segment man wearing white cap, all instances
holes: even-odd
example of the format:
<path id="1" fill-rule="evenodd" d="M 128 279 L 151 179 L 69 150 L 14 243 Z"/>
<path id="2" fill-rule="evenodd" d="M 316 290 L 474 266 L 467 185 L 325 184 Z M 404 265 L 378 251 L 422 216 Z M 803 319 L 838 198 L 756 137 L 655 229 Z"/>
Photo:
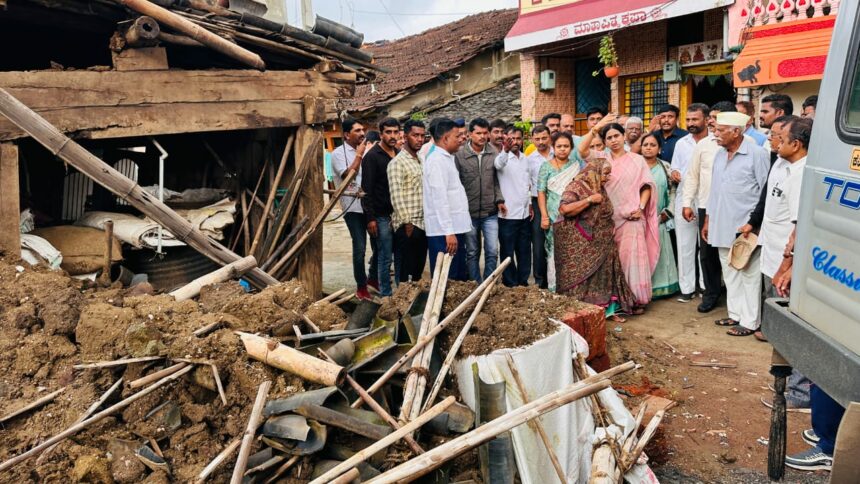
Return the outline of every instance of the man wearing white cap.
<path id="1" fill-rule="evenodd" d="M 742 269 L 737 269 L 730 264 L 729 253 L 738 235 L 738 228 L 745 224 L 758 201 L 762 188 L 766 182 L 770 165 L 768 152 L 742 135 L 750 116 L 735 112 L 721 112 L 717 117 L 714 133 L 720 148 L 715 157 L 712 175 L 710 196 L 708 202 L 702 236 L 711 246 L 718 248 L 723 275 L 727 290 L 727 302 L 729 317 L 714 322 L 720 326 L 740 326 L 729 330 L 727 334 L 734 336 L 748 336 L 753 334 L 758 327 L 759 295 L 761 291 L 760 250 L 755 249 Z"/>

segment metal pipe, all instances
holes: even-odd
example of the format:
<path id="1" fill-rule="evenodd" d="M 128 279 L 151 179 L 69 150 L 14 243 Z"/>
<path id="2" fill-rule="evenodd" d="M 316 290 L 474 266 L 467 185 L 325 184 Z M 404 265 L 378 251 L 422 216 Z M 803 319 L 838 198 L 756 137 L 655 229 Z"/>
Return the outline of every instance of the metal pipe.
<path id="1" fill-rule="evenodd" d="M 161 154 L 159 157 L 159 169 L 158 192 L 159 201 L 163 203 L 164 197 L 164 160 L 169 156 L 165 149 L 154 138 L 150 138 L 154 146 L 158 149 Z M 162 249 L 163 227 L 159 224 L 158 233 L 158 240 L 156 252 L 158 254 L 162 254 Z"/>

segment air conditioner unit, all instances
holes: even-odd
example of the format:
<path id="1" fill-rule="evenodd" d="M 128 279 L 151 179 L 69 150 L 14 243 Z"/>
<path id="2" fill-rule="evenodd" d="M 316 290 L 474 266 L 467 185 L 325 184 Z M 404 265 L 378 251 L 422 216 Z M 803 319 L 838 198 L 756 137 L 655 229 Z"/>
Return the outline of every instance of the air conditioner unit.
<path id="1" fill-rule="evenodd" d="M 679 62 L 675 60 L 668 61 L 664 64 L 663 73 L 663 81 L 668 83 L 673 82 L 681 82 L 681 67 Z"/>
<path id="2" fill-rule="evenodd" d="M 553 70 L 544 70 L 540 72 L 540 90 L 542 91 L 555 89 L 556 79 L 556 72 Z"/>

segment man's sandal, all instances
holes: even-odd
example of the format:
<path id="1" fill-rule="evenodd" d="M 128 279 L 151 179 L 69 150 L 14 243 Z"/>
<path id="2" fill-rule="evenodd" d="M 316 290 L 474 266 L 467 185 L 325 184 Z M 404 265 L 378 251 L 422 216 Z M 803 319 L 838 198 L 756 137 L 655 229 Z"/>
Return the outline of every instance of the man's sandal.
<path id="1" fill-rule="evenodd" d="M 736 328 L 732 328 L 725 333 L 732 336 L 748 336 L 753 335 L 756 331 L 741 327 Z"/>
<path id="2" fill-rule="evenodd" d="M 716 320 L 714 323 L 719 326 L 734 326 L 739 325 L 739 322 L 734 320 L 730 318 L 723 318 L 725 319 Z"/>

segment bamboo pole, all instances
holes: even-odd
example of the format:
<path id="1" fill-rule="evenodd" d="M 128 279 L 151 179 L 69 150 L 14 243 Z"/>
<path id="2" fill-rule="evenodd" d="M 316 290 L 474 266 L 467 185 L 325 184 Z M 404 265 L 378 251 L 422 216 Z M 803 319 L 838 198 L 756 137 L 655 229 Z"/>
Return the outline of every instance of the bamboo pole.
<path id="1" fill-rule="evenodd" d="M 318 303 L 325 302 L 331 302 L 333 301 L 342 295 L 346 293 L 347 289 L 343 288 L 317 301 Z"/>
<path id="2" fill-rule="evenodd" d="M 77 424 L 85 420 L 98 410 L 117 389 L 121 387 L 123 380 L 122 376 L 92 404 L 85 411 L 73 424 Z M 39 457 L 36 462 L 37 466 L 61 443 L 58 442 L 46 449 Z"/>
<path id="3" fill-rule="evenodd" d="M 177 301 L 182 301 L 194 298 L 199 295 L 203 287 L 212 284 L 223 282 L 241 276 L 249 270 L 257 266 L 257 262 L 254 256 L 247 256 L 198 278 L 187 284 L 169 293 Z"/>
<path id="4" fill-rule="evenodd" d="M 451 366 L 458 353 L 459 349 L 465 338 L 492 292 L 498 279 L 499 275 L 495 277 L 491 276 L 491 282 L 483 292 L 472 313 L 449 350 L 432 386 L 431 390 L 425 403 L 425 408 L 430 405 L 436 399 Z M 453 321 L 453 319 L 447 318 L 442 322 L 446 325 L 445 321 Z M 441 323 L 438 325 L 443 328 L 446 327 Z"/>
<path id="5" fill-rule="evenodd" d="M 121 4 L 143 15 L 149 16 L 155 19 L 160 23 L 180 32 L 212 49 L 258 70 L 265 70 L 266 66 L 260 56 L 248 50 L 238 46 L 220 37 L 192 22 L 146 0 L 116 0 Z"/>
<path id="6" fill-rule="evenodd" d="M 402 426 L 377 402 L 363 388 L 360 384 L 356 381 L 347 373 L 346 378 L 347 383 L 357 392 L 362 400 L 370 406 L 372 410 L 390 425 L 393 429 L 398 430 Z M 417 454 L 423 454 L 424 450 L 420 446 L 412 437 L 407 435 L 403 439 L 411 449 Z M 319 347 L 318 351 L 323 358 L 330 362 L 334 363 L 334 360 Z"/>
<path id="7" fill-rule="evenodd" d="M 507 266 L 511 263 L 510 258 L 506 258 L 489 277 L 470 294 L 460 305 L 447 315 L 445 319 L 436 326 L 442 326 L 442 329 L 451 323 L 471 306 L 476 299 L 480 298 L 493 281 L 499 277 Z M 367 389 L 368 393 L 372 395 L 380 388 L 407 362 L 416 354 L 418 350 L 412 350 L 420 344 L 426 344 L 419 340 L 414 347 L 396 362 Z M 357 408 L 362 404 L 360 399 L 352 403 L 352 408 Z M 437 258 L 437 269 L 434 273 L 440 270 L 438 266 L 441 258 Z M 430 294 L 433 295 L 433 287 L 431 282 Z"/>
<path id="8" fill-rule="evenodd" d="M 562 468 L 557 455 L 541 422 L 539 417 L 528 421 L 529 425 L 536 434 L 538 434 L 548 454 L 553 467 L 561 483 L 566 484 L 567 480 L 566 476 Z M 525 385 L 510 353 L 505 354 L 507 363 L 513 377 L 513 379 L 520 393 L 523 405 L 530 403 L 530 399 Z"/>
<path id="9" fill-rule="evenodd" d="M 426 474 L 448 461 L 468 451 L 521 424 L 576 400 L 610 387 L 612 383 L 606 378 L 596 376 L 588 380 L 575 383 L 563 389 L 548 394 L 501 416 L 467 433 L 449 441 L 382 474 L 368 481 L 374 484 L 408 482 Z"/>
<path id="10" fill-rule="evenodd" d="M 141 387 L 177 372 L 190 365 L 184 361 L 176 364 L 140 378 L 133 381 L 129 382 L 128 387 L 131 389 L 135 389 Z"/>
<path id="11" fill-rule="evenodd" d="M 665 415 L 665 410 L 658 410 L 644 430 L 636 444 L 630 452 L 622 456 L 619 466 L 622 475 L 635 464 L 647 444 L 655 434 L 659 425 Z"/>
<path id="12" fill-rule="evenodd" d="M 429 365 L 435 338 L 431 338 L 411 362 L 412 371 L 408 374 L 404 388 L 400 417 L 401 421 L 413 420 L 420 412 L 427 381 L 426 373 L 429 369 Z M 419 338 L 425 337 L 439 322 L 443 303 L 447 287 L 448 275 L 453 258 L 450 254 L 446 253 L 443 257 L 442 269 L 438 275 L 440 280 L 432 305 L 427 303 L 419 332 Z"/>
<path id="13" fill-rule="evenodd" d="M 310 166 L 315 162 L 314 156 L 319 145 L 322 141 L 322 134 L 316 131 L 313 131 L 310 139 L 307 143 L 307 148 L 301 159 L 301 164 L 297 169 L 294 179 L 290 186 L 289 199 L 286 205 L 281 207 L 282 210 L 278 218 L 278 225 L 274 233 L 271 244 L 266 247 L 264 259 L 272 257 L 272 249 L 282 233 L 288 220 L 292 220 L 292 213 L 297 205 L 300 194 Z"/>
<path id="14" fill-rule="evenodd" d="M 215 363 L 209 363 L 210 367 L 213 373 L 213 378 L 216 384 L 220 398 L 225 408 L 228 404 L 223 386 L 217 366 Z"/>
<path id="15" fill-rule="evenodd" d="M 278 168 L 275 176 L 271 183 L 270 190 L 263 212 L 264 214 L 268 215 L 274 202 L 280 182 L 282 177 L 296 136 L 292 133 L 289 137 Z M 259 225 L 256 232 L 249 251 L 249 255 L 255 255 L 258 246 L 262 236 L 263 230 L 266 225 L 264 218 Z"/>
<path id="16" fill-rule="evenodd" d="M 288 455 L 276 455 L 259 465 L 253 468 L 246 470 L 243 476 L 246 477 L 258 472 L 261 472 L 273 467 L 286 459 Z"/>
<path id="17" fill-rule="evenodd" d="M 102 411 L 83 421 L 73 425 L 55 436 L 48 439 L 24 453 L 10 459 L 0 464 L 0 472 L 7 470 L 29 458 L 40 453 L 46 449 L 76 433 L 127 407 L 139 399 L 145 396 L 159 388 L 165 384 L 177 379 L 189 372 L 194 367 L 188 366 L 181 370 L 167 377 Z"/>
<path id="18" fill-rule="evenodd" d="M 309 484 L 324 484 L 346 472 L 402 438 L 406 435 L 410 434 L 434 418 L 442 413 L 456 401 L 455 397 L 450 396 L 414 420 L 404 425 L 404 426 L 355 454 L 348 459 L 342 462 L 314 480 Z"/>
<path id="19" fill-rule="evenodd" d="M 309 381 L 327 386 L 333 386 L 342 383 L 346 372 L 343 367 L 328 362 L 289 347 L 272 340 L 248 333 L 236 332 L 240 337 L 249 356 L 269 365 L 295 374 Z"/>
<path id="20" fill-rule="evenodd" d="M 334 305 L 339 306 L 349 301 L 355 297 L 356 293 L 352 293 L 348 294 L 337 300 L 333 302 Z"/>
<path id="21" fill-rule="evenodd" d="M 149 362 L 163 359 L 163 356 L 149 356 L 147 357 L 143 357 L 131 358 L 108 361 L 104 361 L 74 365 L 73 369 L 105 368 L 125 365 L 135 363 Z"/>
<path id="22" fill-rule="evenodd" d="M 11 419 L 27 412 L 33 410 L 53 401 L 60 394 L 65 391 L 66 387 L 63 387 L 46 395 L 27 405 L 0 418 L 0 423 L 3 423 Z"/>
<path id="23" fill-rule="evenodd" d="M 337 189 L 336 193 L 330 197 L 329 201 L 308 229 L 294 245 L 268 272 L 271 274 L 275 273 L 290 261 L 294 256 L 298 254 L 310 238 L 322 224 L 337 202 L 345 190 L 357 175 L 356 171 L 350 170 L 344 178 L 341 184 Z"/>
<path id="24" fill-rule="evenodd" d="M 353 468 L 340 476 L 330 481 L 329 484 L 350 484 L 356 479 L 360 477 L 360 473 L 357 468 Z"/>
<path id="25" fill-rule="evenodd" d="M 103 285 L 108 287 L 111 283 L 111 275 L 113 244 L 113 221 L 109 220 L 104 222 L 105 242 L 106 246 L 105 249 L 103 265 L 103 270 L 100 278 Z"/>
<path id="26" fill-rule="evenodd" d="M 243 213 L 242 214 L 242 223 L 239 232 L 246 231 L 249 224 L 248 219 L 252 204 L 246 200 L 246 195 L 245 190 L 240 190 L 241 194 L 242 206 Z M 265 172 L 266 161 L 264 160 L 263 166 L 261 167 L 259 176 L 253 192 L 252 196 L 255 197 L 262 183 Z M 236 237 L 230 247 L 231 250 L 235 250 L 238 241 L 238 237 Z M 247 254 L 247 250 L 249 247 L 249 240 L 247 240 L 245 248 Z"/>
<path id="27" fill-rule="evenodd" d="M 295 238 L 297 234 L 303 230 L 307 224 L 309 219 L 307 215 L 305 215 L 297 222 L 293 222 L 290 232 L 288 234 L 267 258 L 261 266 L 262 270 L 267 271 L 269 267 L 277 261 L 277 259 Z"/>
<path id="28" fill-rule="evenodd" d="M 589 484 L 617 484 L 618 480 L 615 477 L 618 470 L 616 457 L 613 449 L 615 442 L 614 437 L 607 432 L 604 437 L 593 451 L 591 471 L 590 473 Z M 608 430 L 605 426 L 604 431 Z"/>
<path id="29" fill-rule="evenodd" d="M 4 89 L 0 88 L 0 113 L 44 146 L 53 154 L 77 169 L 86 176 L 128 202 L 148 217 L 168 230 L 179 240 L 187 244 L 221 265 L 227 264 L 239 259 L 240 257 L 198 230 L 193 225 L 155 197 L 142 189 L 138 184 L 108 165 L 62 133 L 42 117 L 26 106 Z M 277 280 L 259 269 L 255 269 L 249 272 L 247 278 L 258 287 L 276 284 Z"/>
<path id="30" fill-rule="evenodd" d="M 230 455 L 238 449 L 242 442 L 242 439 L 238 438 L 230 442 L 197 476 L 195 482 L 203 482 L 228 459 Z"/>
<path id="31" fill-rule="evenodd" d="M 268 380 L 259 385 L 257 396 L 250 415 L 246 429 L 243 435 L 238 457 L 230 483 L 233 484 L 241 484 L 245 472 L 253 441 L 262 415 L 263 407 L 265 404 L 272 382 Z"/>

